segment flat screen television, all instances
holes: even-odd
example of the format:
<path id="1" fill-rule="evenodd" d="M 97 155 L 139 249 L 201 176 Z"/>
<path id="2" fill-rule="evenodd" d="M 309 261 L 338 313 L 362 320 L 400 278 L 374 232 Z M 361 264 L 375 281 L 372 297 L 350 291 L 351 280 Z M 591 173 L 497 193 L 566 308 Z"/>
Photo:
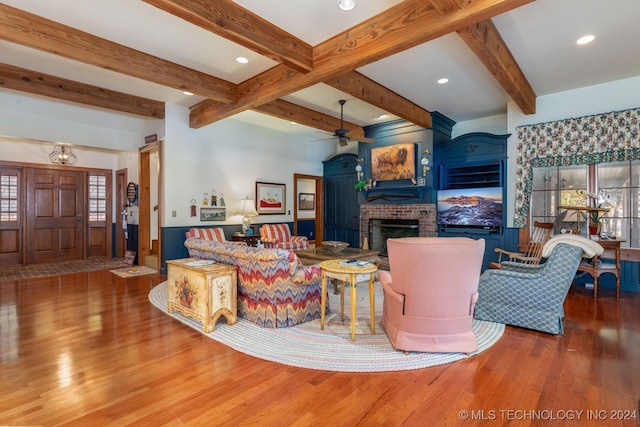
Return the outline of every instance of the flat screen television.
<path id="1" fill-rule="evenodd" d="M 439 225 L 446 227 L 476 227 L 488 229 L 500 227 L 503 225 L 503 194 L 502 187 L 484 187 L 482 188 L 474 188 L 439 190 L 437 194 L 437 221 Z"/>

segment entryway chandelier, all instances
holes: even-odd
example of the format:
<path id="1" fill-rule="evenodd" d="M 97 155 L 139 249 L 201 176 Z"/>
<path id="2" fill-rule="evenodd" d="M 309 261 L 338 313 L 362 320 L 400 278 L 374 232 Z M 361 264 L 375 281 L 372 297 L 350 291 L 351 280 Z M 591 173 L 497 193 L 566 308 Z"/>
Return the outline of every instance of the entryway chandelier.
<path id="1" fill-rule="evenodd" d="M 72 151 L 71 146 L 64 144 L 55 144 L 53 151 L 49 155 L 50 160 L 52 164 L 69 165 L 73 165 L 76 163 L 77 159 L 76 155 Z"/>

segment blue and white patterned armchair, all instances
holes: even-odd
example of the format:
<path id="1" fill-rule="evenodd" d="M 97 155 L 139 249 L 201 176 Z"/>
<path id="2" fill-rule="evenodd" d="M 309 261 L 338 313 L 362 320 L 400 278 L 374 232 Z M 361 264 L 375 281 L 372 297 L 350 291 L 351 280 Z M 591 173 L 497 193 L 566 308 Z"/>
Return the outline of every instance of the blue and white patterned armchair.
<path id="1" fill-rule="evenodd" d="M 559 242 L 553 248 L 545 263 L 538 265 L 525 265 L 517 263 L 503 263 L 502 268 L 498 270 L 486 270 L 481 277 L 478 288 L 479 298 L 475 308 L 474 318 L 502 323 L 541 331 L 553 334 L 564 334 L 562 321 L 564 316 L 563 304 L 583 255 L 583 249 L 579 246 Z"/>

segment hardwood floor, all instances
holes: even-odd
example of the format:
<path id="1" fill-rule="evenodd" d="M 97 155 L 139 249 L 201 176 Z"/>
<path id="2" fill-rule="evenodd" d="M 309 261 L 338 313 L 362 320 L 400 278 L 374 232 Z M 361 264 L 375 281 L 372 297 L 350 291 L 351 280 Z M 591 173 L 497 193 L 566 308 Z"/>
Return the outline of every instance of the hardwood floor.
<path id="1" fill-rule="evenodd" d="M 27 280 L 0 281 L 0 423 L 4 425 L 225 425 L 296 426 L 316 425 L 349 426 L 561 425 L 638 426 L 638 419 L 622 421 L 612 418 L 637 415 L 640 392 L 640 294 L 625 294 L 617 301 L 613 289 L 604 289 L 598 300 L 582 289 L 571 290 L 566 303 L 565 336 L 559 337 L 508 326 L 502 339 L 490 349 L 470 359 L 447 365 L 414 371 L 367 374 L 336 373 L 301 369 L 255 359 L 229 348 L 170 318 L 148 302 L 148 291 L 165 278 L 159 274 L 123 279 L 106 270 Z"/>

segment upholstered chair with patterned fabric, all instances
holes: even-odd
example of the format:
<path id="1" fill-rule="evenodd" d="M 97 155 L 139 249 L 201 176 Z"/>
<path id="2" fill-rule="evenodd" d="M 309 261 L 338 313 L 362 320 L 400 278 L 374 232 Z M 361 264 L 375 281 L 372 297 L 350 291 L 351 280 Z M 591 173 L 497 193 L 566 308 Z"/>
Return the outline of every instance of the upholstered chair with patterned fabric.
<path id="1" fill-rule="evenodd" d="M 260 229 L 260 236 L 265 248 L 276 248 L 293 250 L 308 249 L 308 239 L 304 236 L 292 236 L 288 224 L 264 224 Z"/>
<path id="2" fill-rule="evenodd" d="M 579 246 L 561 243 L 554 246 L 545 263 L 537 265 L 527 265 L 519 263 L 503 263 L 501 269 L 492 269 L 485 271 L 481 277 L 478 290 L 479 298 L 475 308 L 474 318 L 502 323 L 554 334 L 563 334 L 563 304 L 583 255 L 583 249 Z"/>
<path id="3" fill-rule="evenodd" d="M 390 271 L 379 271 L 378 275 L 384 291 L 383 314 L 383 325 L 392 344 L 397 350 L 428 352 L 455 352 L 470 353 L 478 349 L 476 338 L 472 331 L 473 310 L 477 297 L 478 282 L 481 272 L 485 243 L 484 239 L 476 240 L 464 237 L 411 237 L 387 239 Z"/>

